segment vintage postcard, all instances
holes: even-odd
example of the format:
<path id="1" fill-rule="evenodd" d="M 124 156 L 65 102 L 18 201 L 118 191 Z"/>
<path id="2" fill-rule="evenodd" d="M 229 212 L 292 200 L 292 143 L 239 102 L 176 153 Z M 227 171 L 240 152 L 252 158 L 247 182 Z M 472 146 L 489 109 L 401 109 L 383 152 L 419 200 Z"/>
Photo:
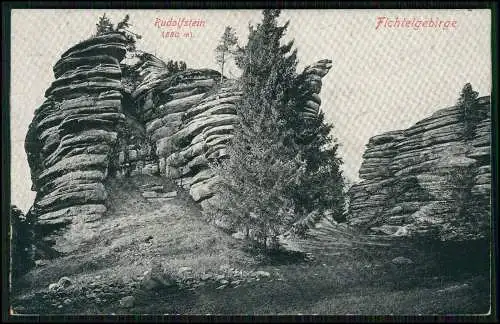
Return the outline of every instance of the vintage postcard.
<path id="1" fill-rule="evenodd" d="M 13 9 L 11 13 L 10 54 L 10 261 L 9 315 L 195 314 L 232 315 L 491 315 L 494 300 L 492 262 L 492 70 L 491 35 L 492 13 L 490 9 L 346 10 L 287 9 L 241 10 Z"/>

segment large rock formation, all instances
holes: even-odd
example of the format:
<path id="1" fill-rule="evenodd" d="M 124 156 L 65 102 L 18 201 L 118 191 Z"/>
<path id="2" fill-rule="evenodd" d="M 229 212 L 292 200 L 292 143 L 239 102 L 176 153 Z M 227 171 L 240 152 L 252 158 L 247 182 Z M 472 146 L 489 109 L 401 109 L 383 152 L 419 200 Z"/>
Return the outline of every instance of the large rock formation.
<path id="1" fill-rule="evenodd" d="M 114 33 L 89 39 L 67 50 L 53 68 L 56 79 L 45 93 L 46 99 L 42 106 L 35 111 L 35 116 L 29 128 L 25 144 L 32 175 L 33 189 L 37 191 L 36 199 L 31 211 L 37 218 L 37 233 L 41 233 L 44 239 L 56 244 L 56 250 L 68 252 L 77 247 L 79 240 L 91 230 L 92 224 L 106 212 L 105 202 L 107 195 L 103 182 L 107 175 L 112 149 L 117 139 L 117 126 L 125 116 L 121 112 L 122 91 L 120 62 L 126 54 L 126 39 L 122 34 Z M 68 235 L 59 235 L 53 231 L 70 224 L 72 229 Z"/>
<path id="2" fill-rule="evenodd" d="M 405 130 L 393 131 L 372 137 L 368 142 L 359 174 L 362 181 L 354 185 L 350 190 L 350 210 L 349 223 L 374 233 L 397 236 L 418 235 L 432 235 L 444 240 L 464 240 L 482 238 L 489 234 L 491 173 L 490 150 L 490 97 L 478 98 L 470 119 L 472 126 L 470 137 L 465 136 L 464 114 L 461 108 L 457 106 L 442 109 Z"/>
<path id="3" fill-rule="evenodd" d="M 225 148 L 237 123 L 236 106 L 242 94 L 234 80 L 222 80 L 218 72 L 207 69 L 171 71 L 163 61 L 150 54 L 138 51 L 127 52 L 128 41 L 122 33 L 112 33 L 93 37 L 74 46 L 64 53 L 53 68 L 56 79 L 46 92 L 44 104 L 36 110 L 26 138 L 26 146 L 33 184 L 37 196 L 29 214 L 37 219 L 35 230 L 37 237 L 61 253 L 75 251 L 84 239 L 91 239 L 94 225 L 106 212 L 107 194 L 105 180 L 110 177 L 126 177 L 136 174 L 160 175 L 174 180 L 188 191 L 193 199 L 202 204 L 213 195 L 212 186 L 216 180 L 210 169 L 209 163 L 226 155 Z M 303 118 L 313 118 L 319 113 L 321 78 L 326 75 L 331 67 L 331 60 L 322 60 L 308 67 L 299 76 L 298 102 L 303 108 Z"/>

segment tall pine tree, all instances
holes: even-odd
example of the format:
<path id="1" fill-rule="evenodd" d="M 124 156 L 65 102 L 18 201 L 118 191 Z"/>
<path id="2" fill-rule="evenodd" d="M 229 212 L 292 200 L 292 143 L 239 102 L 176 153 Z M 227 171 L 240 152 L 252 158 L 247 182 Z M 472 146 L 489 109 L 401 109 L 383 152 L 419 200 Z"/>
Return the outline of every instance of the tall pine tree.
<path id="1" fill-rule="evenodd" d="M 237 109 L 240 122 L 234 133 L 234 137 L 227 150 L 228 159 L 215 167 L 221 181 L 217 187 L 218 205 L 213 208 L 213 216 L 221 217 L 235 228 L 248 233 L 251 229 L 259 241 L 265 244 L 267 238 L 274 239 L 293 225 L 310 225 L 319 220 L 325 211 L 333 211 L 333 217 L 340 221 L 344 213 L 344 180 L 340 168 L 342 161 L 337 155 L 338 144 L 331 134 L 333 126 L 325 121 L 323 112 L 313 119 L 304 119 L 301 110 L 305 99 L 299 90 L 302 79 L 296 74 L 297 54 L 292 41 L 282 45 L 282 39 L 289 24 L 278 25 L 279 10 L 264 10 L 262 23 L 250 28 L 248 43 L 243 49 L 238 47 L 237 64 L 242 70 L 241 85 L 243 97 Z"/>
<path id="2" fill-rule="evenodd" d="M 323 112 L 320 112 L 316 119 L 301 120 L 301 123 L 295 127 L 295 132 L 298 137 L 296 140 L 300 148 L 303 153 L 306 167 L 299 185 L 294 188 L 293 193 L 293 199 L 295 203 L 297 216 L 300 220 L 313 212 L 320 217 L 321 217 L 325 211 L 333 212 L 332 217 L 338 221 L 343 221 L 345 216 L 344 210 L 345 206 L 344 179 L 341 169 L 342 161 L 337 152 L 339 146 L 336 140 L 332 135 L 333 125 L 325 121 Z"/>
<path id="3" fill-rule="evenodd" d="M 477 112 L 474 111 L 474 107 L 476 100 L 478 96 L 478 92 L 473 90 L 471 83 L 467 83 L 463 87 L 456 105 L 462 110 L 461 120 L 462 119 L 464 125 L 463 132 L 464 139 L 469 140 L 474 136 L 474 128 L 477 121 L 481 119 L 481 116 L 477 116 Z"/>
<path id="4" fill-rule="evenodd" d="M 268 242 L 277 242 L 277 236 L 292 224 L 295 219 L 295 208 L 291 193 L 301 179 L 304 168 L 303 158 L 294 139 L 293 130 L 288 127 L 286 115 L 294 114 L 295 101 L 290 92 L 293 87 L 296 74 L 296 51 L 291 52 L 292 42 L 285 45 L 279 44 L 289 24 L 278 26 L 277 18 L 280 14 L 279 10 L 263 10 L 263 21 L 254 28 L 250 26 L 250 35 L 241 63 L 243 70 L 241 81 L 243 96 L 241 101 L 237 106 L 237 113 L 240 121 L 228 149 L 228 159 L 220 163 L 216 168 L 220 181 L 217 192 L 219 205 L 214 209 L 215 215 L 224 216 L 235 228 L 247 232 L 252 231 L 255 237 L 263 246 L 268 247 Z"/>

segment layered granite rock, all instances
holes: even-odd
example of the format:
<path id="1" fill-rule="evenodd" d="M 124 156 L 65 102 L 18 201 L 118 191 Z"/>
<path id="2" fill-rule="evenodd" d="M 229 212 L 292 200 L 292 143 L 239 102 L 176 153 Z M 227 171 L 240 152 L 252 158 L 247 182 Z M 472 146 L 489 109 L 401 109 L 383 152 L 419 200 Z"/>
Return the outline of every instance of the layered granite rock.
<path id="1" fill-rule="evenodd" d="M 305 119 L 311 119 L 316 118 L 320 111 L 321 99 L 319 95 L 322 87 L 322 78 L 327 75 L 332 66 L 332 60 L 324 59 L 306 67 L 302 73 L 298 77 L 298 89 L 299 105 L 301 105 L 303 110 L 302 114 Z"/>
<path id="2" fill-rule="evenodd" d="M 57 250 L 65 253 L 77 248 L 82 236 L 91 232 L 92 224 L 106 212 L 105 202 L 107 195 L 103 182 L 107 175 L 112 149 L 117 139 L 117 125 L 122 122 L 124 116 L 121 111 L 122 89 L 120 63 L 126 52 L 126 39 L 122 34 L 113 33 L 83 41 L 65 52 L 53 68 L 56 79 L 45 93 L 46 100 L 35 112 L 35 117 L 30 125 L 25 144 L 32 176 L 33 188 L 38 193 L 31 211 L 37 218 L 37 233 Z M 73 230 L 66 235 L 59 235 L 57 229 L 69 225 Z"/>
<path id="3" fill-rule="evenodd" d="M 213 186 L 217 180 L 209 167 L 210 163 L 218 160 L 226 156 L 226 145 L 231 139 L 234 128 L 237 123 L 236 106 L 242 94 L 234 80 L 224 80 L 221 84 L 219 72 L 207 69 L 189 70 L 172 73 L 155 56 L 142 54 L 139 61 L 134 67 L 141 79 L 131 96 L 138 110 L 139 118 L 145 126 L 146 136 L 155 149 L 158 165 L 157 169 L 160 174 L 175 181 L 179 185 L 188 190 L 195 201 L 201 203 L 202 207 L 208 206 L 207 200 L 213 196 Z M 321 102 L 319 95 L 321 88 L 321 78 L 327 74 L 332 65 L 330 60 L 322 60 L 306 68 L 299 78 L 299 101 L 304 107 L 303 112 L 304 118 L 313 118 L 318 115 Z"/>
<path id="4" fill-rule="evenodd" d="M 242 95 L 235 80 L 222 80 L 219 72 L 208 69 L 189 69 L 182 71 L 171 71 L 165 62 L 153 55 L 139 51 L 127 52 L 127 39 L 120 33 L 110 33 L 83 41 L 66 51 L 53 68 L 56 79 L 45 93 L 46 100 L 36 111 L 28 132 L 25 146 L 31 170 L 32 183 L 37 195 L 30 213 L 37 219 L 36 234 L 57 252 L 70 252 L 76 250 L 84 240 L 92 238 L 92 223 L 98 221 L 106 212 L 107 193 L 104 181 L 109 177 L 128 177 L 138 174 L 161 175 L 173 180 L 189 192 L 192 198 L 203 205 L 213 194 L 212 186 L 217 181 L 210 168 L 210 163 L 226 156 L 226 147 L 237 124 L 236 106 Z M 305 118 L 314 118 L 319 114 L 321 81 L 332 65 L 330 60 L 322 60 L 306 68 L 298 77 L 298 102 Z"/>
<path id="5" fill-rule="evenodd" d="M 220 78 L 220 74 L 212 70 L 187 70 L 172 74 L 168 71 L 160 72 L 150 69 L 152 75 L 147 75 L 131 95 L 140 109 L 140 117 L 145 125 L 146 135 L 156 150 L 159 174 L 176 181 L 181 186 L 189 190 L 192 183 L 192 179 L 204 170 L 208 169 L 209 159 L 215 158 L 220 147 L 213 136 L 208 140 L 203 134 L 221 134 L 219 128 L 232 128 L 236 120 L 234 107 L 222 101 L 217 102 L 211 106 L 206 104 L 215 96 L 223 96 L 224 92 L 217 83 Z M 233 98 L 239 98 L 236 91 L 228 88 L 228 92 Z M 197 202 L 202 198 L 198 197 L 194 188 L 192 194 Z"/>
<path id="6" fill-rule="evenodd" d="M 463 240 L 481 238 L 488 235 L 488 230 L 490 215 L 491 163 L 490 158 L 490 97 L 483 97 L 478 99 L 470 118 L 473 125 L 471 136 L 466 137 L 463 111 L 458 107 L 451 107 L 439 110 L 431 116 L 420 121 L 406 130 L 394 131 L 372 137 L 367 144 L 359 174 L 362 181 L 354 185 L 350 190 L 350 208 L 349 223 L 375 233 L 397 236 L 418 235 L 436 235 L 442 240 Z M 460 216 L 466 208 L 468 214 L 464 219 Z M 479 207 L 469 208 L 468 202 L 472 202 Z"/>

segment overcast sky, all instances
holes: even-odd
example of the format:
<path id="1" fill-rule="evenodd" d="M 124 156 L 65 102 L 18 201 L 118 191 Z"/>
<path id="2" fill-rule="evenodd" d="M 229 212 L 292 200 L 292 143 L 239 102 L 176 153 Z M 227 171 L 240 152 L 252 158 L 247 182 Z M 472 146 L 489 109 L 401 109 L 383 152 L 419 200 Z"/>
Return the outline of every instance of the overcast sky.
<path id="1" fill-rule="evenodd" d="M 333 59 L 333 67 L 323 80 L 322 105 L 329 122 L 334 124 L 334 134 L 341 144 L 340 153 L 345 163 L 343 168 L 347 177 L 356 181 L 364 149 L 370 137 L 385 131 L 406 128 L 437 110 L 454 104 L 463 85 L 469 81 L 482 97 L 491 93 L 490 10 L 283 10 L 280 20 L 291 20 L 286 38 L 295 40 L 299 61 L 299 70 L 320 59 Z M 67 48 L 90 36 L 95 30 L 95 24 L 104 12 L 116 23 L 129 13 L 132 30 L 143 36 L 136 46 L 140 49 L 152 53 L 163 59 L 184 60 L 190 68 L 216 68 L 214 49 L 226 26 L 231 25 L 244 45 L 248 34 L 248 24 L 255 24 L 261 20 L 261 10 L 50 10 L 28 9 L 12 11 L 11 60 L 11 170 L 12 202 L 26 212 L 32 204 L 35 194 L 31 190 L 30 173 L 24 149 L 24 139 L 35 109 L 44 101 L 44 92 L 54 79 L 52 67 Z M 456 21 L 456 28 L 413 28 L 377 27 L 377 16 L 392 19 L 432 19 L 436 21 Z M 156 18 L 164 19 L 179 18 L 205 20 L 205 27 L 180 28 L 181 33 L 191 31 L 192 37 L 162 38 L 161 31 L 170 31 L 174 28 L 158 28 L 154 25 Z M 238 74 L 234 66 L 228 72 Z"/>

